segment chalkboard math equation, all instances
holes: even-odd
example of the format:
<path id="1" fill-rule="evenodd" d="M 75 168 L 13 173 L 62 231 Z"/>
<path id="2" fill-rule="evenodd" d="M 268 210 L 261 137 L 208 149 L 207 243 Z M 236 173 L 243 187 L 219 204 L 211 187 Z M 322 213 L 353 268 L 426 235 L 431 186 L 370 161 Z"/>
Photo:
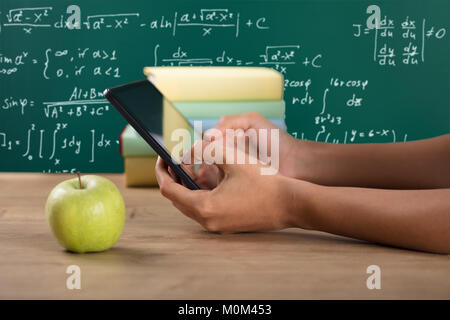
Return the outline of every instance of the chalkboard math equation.
<path id="1" fill-rule="evenodd" d="M 108 87 L 143 77 L 143 66 L 249 66 L 270 67 L 284 74 L 287 131 L 296 138 L 331 143 L 374 143 L 401 142 L 429 137 L 450 132 L 450 43 L 448 33 L 450 18 L 450 2 L 441 0 L 421 1 L 399 1 L 394 4 L 375 6 L 376 10 L 370 11 L 364 3 L 297 1 L 261 2 L 251 1 L 230 5 L 225 2 L 214 7 L 207 1 L 194 5 L 176 0 L 170 4 L 154 1 L 129 1 L 112 5 L 106 1 L 80 1 L 75 5 L 65 0 L 39 4 L 39 1 L 7 0 L 0 4 L 0 171 L 82 172 L 122 172 L 123 162 L 119 154 L 118 137 L 125 123 L 103 96 L 103 90 Z"/>
<path id="2" fill-rule="evenodd" d="M 54 7 L 13 8 L 8 10 L 5 14 L 6 21 L 2 24 L 2 28 L 20 28 L 25 34 L 32 34 L 34 29 L 41 28 L 70 29 L 68 30 L 81 29 L 99 31 L 107 29 L 143 28 L 154 30 L 166 30 L 175 36 L 178 29 L 190 28 L 197 29 L 202 36 L 207 36 L 212 34 L 214 29 L 219 28 L 224 28 L 229 29 L 234 33 L 235 37 L 239 37 L 239 32 L 242 27 L 249 29 L 268 29 L 269 27 L 265 17 L 248 18 L 244 20 L 240 17 L 240 13 L 227 9 L 205 8 L 189 12 L 180 12 L 176 11 L 168 15 L 164 15 L 150 18 L 145 17 L 139 12 L 110 13 L 94 14 L 88 15 L 84 17 L 81 14 L 81 8 L 76 5 L 69 5 L 65 12 L 55 12 Z"/>
<path id="3" fill-rule="evenodd" d="M 425 62 L 425 56 L 426 44 L 428 41 L 441 40 L 446 36 L 448 30 L 444 27 L 430 25 L 424 17 L 421 21 L 414 20 L 407 16 L 402 20 L 398 22 L 394 19 L 385 16 L 380 21 L 379 28 L 369 29 L 361 24 L 353 24 L 355 38 L 373 35 L 373 60 L 382 66 L 395 66 L 398 64 L 397 60 L 406 65 L 422 63 Z M 394 41 L 394 35 L 402 41 Z"/>

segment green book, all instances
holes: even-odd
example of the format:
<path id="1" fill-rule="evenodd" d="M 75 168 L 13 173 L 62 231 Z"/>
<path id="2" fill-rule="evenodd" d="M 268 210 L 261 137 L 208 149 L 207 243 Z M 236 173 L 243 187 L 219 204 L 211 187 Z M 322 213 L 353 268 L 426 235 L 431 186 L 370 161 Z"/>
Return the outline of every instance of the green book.
<path id="1" fill-rule="evenodd" d="M 284 119 L 285 111 L 285 104 L 284 100 L 278 100 L 276 101 L 225 102 L 175 102 L 174 105 L 188 120 L 193 119 L 204 119 L 205 125 L 210 124 L 211 127 L 221 116 L 232 114 L 250 112 L 255 111 L 260 113 L 265 117 L 271 119 Z M 156 156 L 157 154 L 139 134 L 128 124 L 122 132 L 119 139 L 120 154 L 124 157 L 143 156 Z M 286 129 L 285 125 L 280 128 Z M 208 126 L 204 129 L 207 130 Z"/>
<path id="2" fill-rule="evenodd" d="M 215 101 L 181 102 L 172 102 L 175 107 L 187 118 L 219 118 L 222 116 L 233 114 L 251 112 L 257 111 L 266 118 L 284 118 L 285 114 L 285 104 L 284 100 L 276 100 L 272 101 L 237 101 L 230 102 L 226 101 L 220 102 Z"/>
<path id="3" fill-rule="evenodd" d="M 123 157 L 144 156 L 157 156 L 157 154 L 139 134 L 129 125 L 127 125 L 122 132 L 119 139 L 119 143 L 120 153 Z"/>

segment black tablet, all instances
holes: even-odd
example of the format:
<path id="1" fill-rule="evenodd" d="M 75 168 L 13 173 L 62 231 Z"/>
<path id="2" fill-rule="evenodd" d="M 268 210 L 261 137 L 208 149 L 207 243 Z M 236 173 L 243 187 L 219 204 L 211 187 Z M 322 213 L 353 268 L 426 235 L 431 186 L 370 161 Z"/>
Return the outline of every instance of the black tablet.
<path id="1" fill-rule="evenodd" d="M 146 79 L 136 81 L 104 90 L 104 95 L 108 100 L 140 135 L 168 165 L 189 189 L 195 190 L 200 189 L 193 179 L 176 159 L 172 158 L 169 146 L 172 130 L 178 128 L 183 129 L 192 134 L 195 132 L 188 121 L 173 105 L 151 82 Z"/>

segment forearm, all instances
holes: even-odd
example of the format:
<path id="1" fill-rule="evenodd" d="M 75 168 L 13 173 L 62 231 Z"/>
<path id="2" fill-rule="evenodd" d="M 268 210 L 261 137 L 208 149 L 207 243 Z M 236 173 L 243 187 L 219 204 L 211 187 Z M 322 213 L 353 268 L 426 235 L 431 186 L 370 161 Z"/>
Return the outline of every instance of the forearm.
<path id="1" fill-rule="evenodd" d="M 297 178 L 323 185 L 334 186 L 351 186 L 381 188 L 410 189 L 429 188 L 450 188 L 450 134 L 436 138 L 403 143 L 371 144 L 359 144 L 345 145 L 321 143 L 306 141 L 298 141 L 295 150 L 295 161 L 297 161 Z"/>
<path id="2" fill-rule="evenodd" d="M 289 208 L 290 226 L 312 229 L 388 245 L 441 253 L 450 253 L 450 189 L 418 190 L 391 190 L 339 187 L 326 187 L 291 179 L 291 200 L 288 204 Z"/>

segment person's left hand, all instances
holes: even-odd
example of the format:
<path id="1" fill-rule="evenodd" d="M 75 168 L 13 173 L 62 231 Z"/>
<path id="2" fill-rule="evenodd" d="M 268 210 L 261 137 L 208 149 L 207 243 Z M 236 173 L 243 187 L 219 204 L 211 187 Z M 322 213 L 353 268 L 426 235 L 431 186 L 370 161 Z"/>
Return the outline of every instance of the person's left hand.
<path id="1" fill-rule="evenodd" d="M 198 222 L 206 229 L 214 232 L 227 233 L 251 231 L 265 231 L 281 229 L 291 226 L 286 205 L 289 201 L 286 189 L 288 184 L 283 180 L 291 180 L 281 175 L 261 175 L 262 164 L 249 164 L 248 160 L 245 164 L 226 164 L 227 152 L 223 152 L 222 164 L 213 164 L 217 173 L 218 185 L 211 190 L 191 190 L 176 182 L 169 173 L 167 166 L 160 157 L 156 165 L 156 175 L 162 195 L 169 199 L 182 213 Z M 203 149 L 209 144 L 204 142 Z M 242 151 L 235 150 L 235 154 Z"/>

